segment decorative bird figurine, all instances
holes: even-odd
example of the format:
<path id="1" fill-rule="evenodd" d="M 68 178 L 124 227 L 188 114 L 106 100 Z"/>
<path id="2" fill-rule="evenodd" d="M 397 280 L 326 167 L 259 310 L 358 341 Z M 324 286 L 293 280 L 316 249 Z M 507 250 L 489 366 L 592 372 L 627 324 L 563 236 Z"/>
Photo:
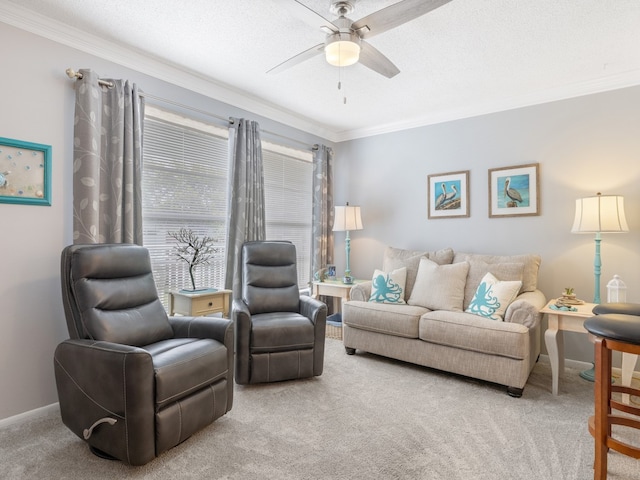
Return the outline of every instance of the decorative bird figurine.
<path id="1" fill-rule="evenodd" d="M 518 202 L 522 202 L 522 198 L 519 192 L 515 189 L 509 188 L 511 181 L 510 177 L 505 179 L 504 195 L 508 197 L 512 200 L 511 204 L 518 207 Z"/>

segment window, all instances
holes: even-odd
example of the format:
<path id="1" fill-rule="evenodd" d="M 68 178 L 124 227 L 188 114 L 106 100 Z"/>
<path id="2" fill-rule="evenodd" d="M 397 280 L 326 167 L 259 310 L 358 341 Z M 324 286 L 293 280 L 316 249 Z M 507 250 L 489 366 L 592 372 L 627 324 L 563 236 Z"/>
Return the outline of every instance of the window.
<path id="1" fill-rule="evenodd" d="M 281 147 L 263 141 L 263 154 L 265 195 L 266 239 L 271 240 L 289 240 L 295 244 L 297 253 L 298 284 L 301 289 L 308 288 L 311 270 L 312 236 L 312 208 L 313 168 L 311 152 L 307 152 Z"/>
<path id="2" fill-rule="evenodd" d="M 144 245 L 149 249 L 154 276 L 161 301 L 168 310 L 168 291 L 191 287 L 187 264 L 176 259 L 173 248 L 176 241 L 167 233 L 190 227 L 196 234 L 213 237 L 217 251 L 209 265 L 201 265 L 196 270 L 196 286 L 223 288 L 225 275 L 225 246 L 227 234 L 228 150 L 228 130 L 190 119 L 147 105 L 145 109 L 143 167 L 142 180 Z M 312 197 L 313 168 L 311 152 L 297 150 L 262 141 L 265 185 L 266 238 L 270 240 L 290 240 L 296 245 L 297 254 L 298 284 L 301 289 L 309 286 L 311 263 Z"/>
<path id="3" fill-rule="evenodd" d="M 195 273 L 197 287 L 215 287 L 220 288 L 224 287 L 228 170 L 228 130 L 190 120 L 147 105 L 144 123 L 144 143 L 142 180 L 144 245 L 149 249 L 154 276 L 161 301 L 168 309 L 168 291 L 191 287 L 187 264 L 176 259 L 173 249 L 176 241 L 167 234 L 182 228 L 190 228 L 197 234 L 211 236 L 217 249 L 209 264 L 199 266 Z"/>

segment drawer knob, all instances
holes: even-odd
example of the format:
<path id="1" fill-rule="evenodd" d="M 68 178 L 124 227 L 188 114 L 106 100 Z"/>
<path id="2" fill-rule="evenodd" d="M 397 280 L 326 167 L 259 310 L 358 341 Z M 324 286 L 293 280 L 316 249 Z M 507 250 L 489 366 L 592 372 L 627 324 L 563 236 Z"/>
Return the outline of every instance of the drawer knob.
<path id="1" fill-rule="evenodd" d="M 210 307 L 214 306 L 213 305 L 213 302 L 209 302 L 208 305 Z"/>

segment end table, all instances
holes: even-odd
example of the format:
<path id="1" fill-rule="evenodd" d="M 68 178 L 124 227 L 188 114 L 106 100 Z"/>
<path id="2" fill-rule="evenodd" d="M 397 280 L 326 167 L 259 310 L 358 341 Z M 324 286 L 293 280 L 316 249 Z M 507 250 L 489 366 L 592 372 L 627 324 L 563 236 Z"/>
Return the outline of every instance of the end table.
<path id="1" fill-rule="evenodd" d="M 212 290 L 199 292 L 173 291 L 169 292 L 169 315 L 178 314 L 188 316 L 203 316 L 215 313 L 222 313 L 223 317 L 229 318 L 229 309 L 232 290 Z"/>

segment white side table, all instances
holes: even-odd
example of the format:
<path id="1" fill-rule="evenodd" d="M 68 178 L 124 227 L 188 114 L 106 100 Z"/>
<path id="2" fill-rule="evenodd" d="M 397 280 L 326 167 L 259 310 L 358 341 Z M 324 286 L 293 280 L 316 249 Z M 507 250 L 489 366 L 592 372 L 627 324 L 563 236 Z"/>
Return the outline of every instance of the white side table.
<path id="1" fill-rule="evenodd" d="M 553 395 L 558 395 L 559 377 L 560 372 L 564 372 L 564 347 L 563 332 L 568 331 L 589 334 L 584 327 L 584 321 L 594 315 L 592 311 L 596 304 L 592 303 L 587 303 L 576 306 L 577 311 L 567 311 L 557 310 L 550 308 L 557 301 L 553 298 L 540 312 L 548 315 L 548 328 L 545 333 L 545 343 L 549 356 L 552 372 L 552 391 Z M 630 386 L 637 358 L 637 355 L 627 354 L 622 354 L 622 372 L 621 379 L 622 385 Z M 629 395 L 623 394 L 622 399 L 624 403 L 629 403 Z"/>
<path id="2" fill-rule="evenodd" d="M 552 373 L 552 394 L 558 396 L 559 376 L 560 372 L 564 372 L 565 364 L 563 331 L 567 331 L 588 334 L 584 326 L 584 320 L 593 316 L 592 310 L 596 304 L 588 303 L 576 306 L 577 311 L 567 311 L 557 310 L 549 308 L 556 303 L 556 299 L 552 299 L 540 312 L 548 314 L 548 327 L 545 333 L 545 342 L 550 361 Z"/>
<path id="3" fill-rule="evenodd" d="M 340 307 L 343 302 L 349 301 L 351 288 L 355 285 L 366 281 L 367 280 L 354 279 L 352 284 L 345 284 L 340 280 L 327 280 L 322 282 L 314 281 L 312 285 L 312 297 L 317 298 L 320 296 L 327 296 L 341 299 L 339 306 Z"/>
<path id="4" fill-rule="evenodd" d="M 223 317 L 229 318 L 229 307 L 232 290 L 217 290 L 215 291 L 193 292 L 175 291 L 171 291 L 169 295 L 169 316 L 176 314 L 190 316 L 204 316 L 216 313 L 222 313 Z"/>

